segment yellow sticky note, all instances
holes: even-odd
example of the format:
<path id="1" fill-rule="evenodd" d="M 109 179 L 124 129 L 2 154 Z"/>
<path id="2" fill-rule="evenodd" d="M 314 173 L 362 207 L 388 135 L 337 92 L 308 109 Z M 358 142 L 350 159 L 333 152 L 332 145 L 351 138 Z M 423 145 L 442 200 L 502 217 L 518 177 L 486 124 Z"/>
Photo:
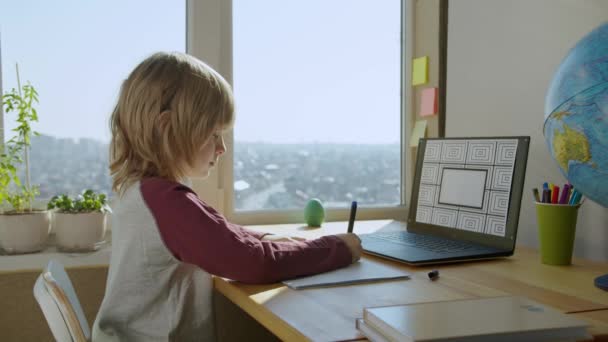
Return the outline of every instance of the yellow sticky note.
<path id="1" fill-rule="evenodd" d="M 419 85 L 426 84 L 428 80 L 428 55 L 423 57 L 416 58 L 413 60 L 412 73 L 412 85 L 414 86 Z"/>
<path id="2" fill-rule="evenodd" d="M 417 147 L 420 138 L 424 138 L 426 135 L 427 120 L 420 120 L 418 121 L 417 121 L 412 132 L 409 143 L 410 147 Z"/>

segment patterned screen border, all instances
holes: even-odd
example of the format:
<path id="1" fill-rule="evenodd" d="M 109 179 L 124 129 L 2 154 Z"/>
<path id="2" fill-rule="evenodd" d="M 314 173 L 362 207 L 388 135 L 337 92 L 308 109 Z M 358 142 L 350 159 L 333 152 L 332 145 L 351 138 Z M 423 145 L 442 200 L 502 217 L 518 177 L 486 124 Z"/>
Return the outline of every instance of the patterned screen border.
<path id="1" fill-rule="evenodd" d="M 505 237 L 506 232 L 506 223 L 518 140 L 514 139 L 480 140 L 429 140 L 426 144 L 421 174 L 416 217 L 417 222 Z M 462 206 L 443 204 L 438 204 L 443 168 L 453 168 L 487 170 L 487 174 L 482 208 L 478 209 Z"/>

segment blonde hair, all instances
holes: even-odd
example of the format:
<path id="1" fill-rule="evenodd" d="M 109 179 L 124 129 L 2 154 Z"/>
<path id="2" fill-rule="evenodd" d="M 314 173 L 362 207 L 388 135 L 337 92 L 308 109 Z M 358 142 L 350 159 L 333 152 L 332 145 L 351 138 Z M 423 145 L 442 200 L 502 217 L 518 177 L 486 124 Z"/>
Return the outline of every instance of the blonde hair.
<path id="1" fill-rule="evenodd" d="M 177 181 L 185 177 L 185 166 L 191 166 L 201 147 L 211 139 L 216 130 L 230 128 L 234 119 L 234 107 L 232 91 L 227 81 L 209 66 L 192 56 L 182 53 L 168 53 L 160 52 L 152 55 L 139 64 L 122 84 L 118 100 L 110 120 L 112 137 L 110 145 L 110 172 L 113 180 L 112 189 L 118 193 L 123 193 L 125 189 L 142 178 L 157 176 Z"/>

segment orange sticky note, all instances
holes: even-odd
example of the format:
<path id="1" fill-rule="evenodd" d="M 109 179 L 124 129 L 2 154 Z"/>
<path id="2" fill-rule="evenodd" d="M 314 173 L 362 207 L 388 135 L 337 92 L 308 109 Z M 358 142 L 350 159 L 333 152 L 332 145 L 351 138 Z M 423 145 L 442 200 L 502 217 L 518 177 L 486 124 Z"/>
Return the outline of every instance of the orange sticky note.
<path id="1" fill-rule="evenodd" d="M 424 117 L 433 115 L 437 113 L 437 100 L 438 88 L 425 88 L 421 93 L 420 116 Z"/>
<path id="2" fill-rule="evenodd" d="M 414 86 L 419 85 L 426 84 L 428 80 L 428 55 L 423 57 L 416 58 L 413 60 L 412 71 L 412 85 Z"/>

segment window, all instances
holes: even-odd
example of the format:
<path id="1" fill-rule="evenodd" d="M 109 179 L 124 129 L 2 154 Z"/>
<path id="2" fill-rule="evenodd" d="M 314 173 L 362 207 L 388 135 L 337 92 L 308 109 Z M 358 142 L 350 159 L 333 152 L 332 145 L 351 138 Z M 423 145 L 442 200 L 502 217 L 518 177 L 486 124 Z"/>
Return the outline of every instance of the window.
<path id="1" fill-rule="evenodd" d="M 353 199 L 365 207 L 394 207 L 402 204 L 402 125 L 402 90 L 401 1 L 374 2 L 359 0 L 324 1 L 320 0 L 291 2 L 233 0 L 233 79 L 237 108 L 237 118 L 234 130 L 233 175 L 232 198 L 235 213 L 247 211 L 301 209 L 309 198 L 320 198 L 328 208 L 348 208 Z"/>
<path id="2" fill-rule="evenodd" d="M 89 187 L 110 194 L 111 182 L 108 169 L 108 145 L 110 138 L 108 119 L 115 103 L 120 85 L 137 63 L 156 51 L 186 51 L 186 2 L 152 0 L 122 1 L 38 1 L 35 6 L 27 2 L 4 2 L 0 12 L 2 79 L 4 92 L 16 87 L 15 63 L 19 63 L 21 82 L 29 81 L 39 91 L 39 122 L 34 124 L 34 129 L 43 135 L 32 140 L 31 161 L 32 184 L 40 184 L 41 198 L 48 198 L 59 193 L 76 194 Z M 4 139 L 8 140 L 12 135 L 15 118 L 5 114 L 4 123 Z"/>

